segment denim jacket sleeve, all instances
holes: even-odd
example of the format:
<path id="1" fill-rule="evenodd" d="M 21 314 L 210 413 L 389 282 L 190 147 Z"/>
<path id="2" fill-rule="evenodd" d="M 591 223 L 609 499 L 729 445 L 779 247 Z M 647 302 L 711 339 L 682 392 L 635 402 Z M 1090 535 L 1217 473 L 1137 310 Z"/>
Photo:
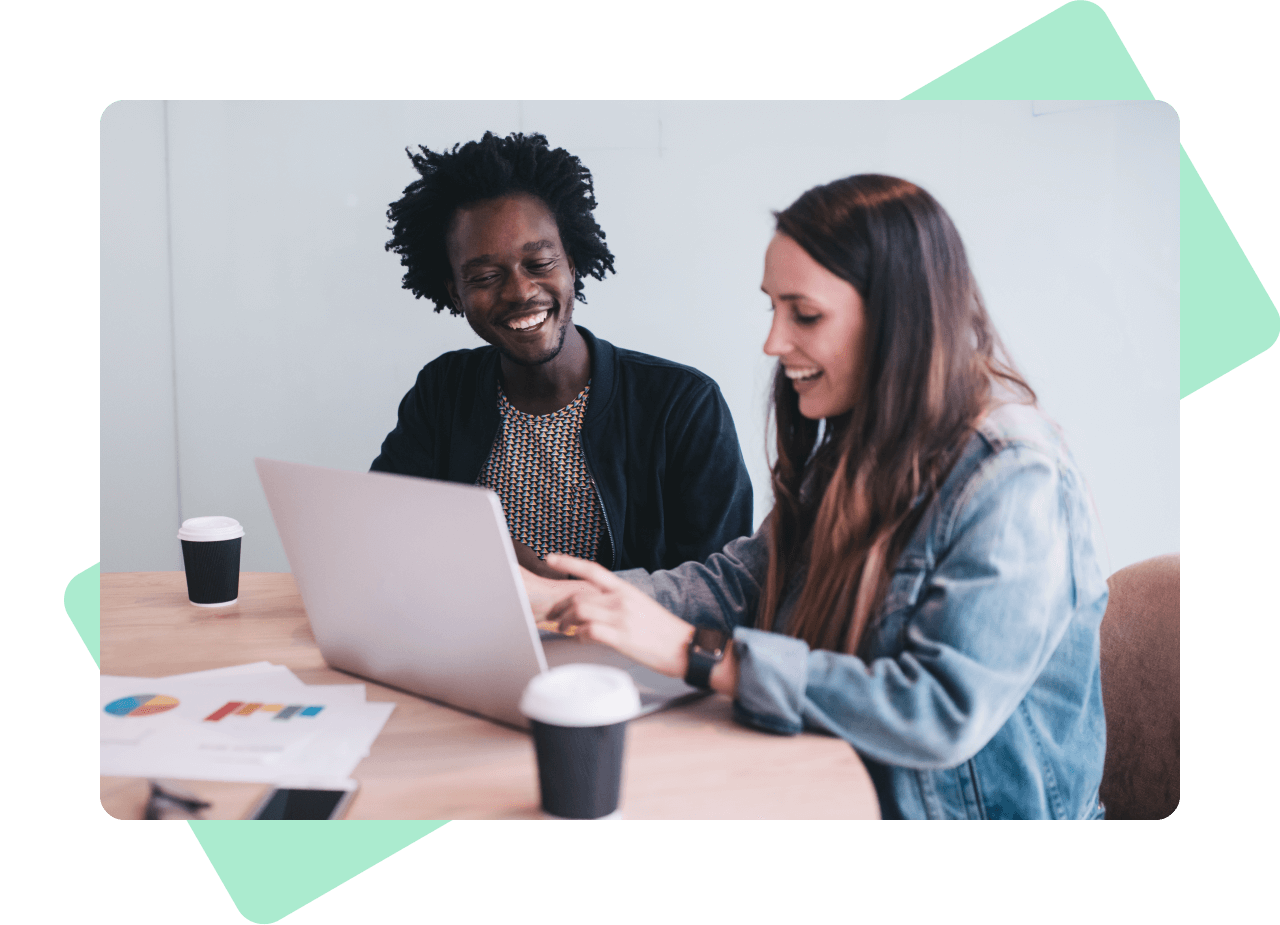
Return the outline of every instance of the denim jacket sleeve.
<path id="1" fill-rule="evenodd" d="M 737 625 L 733 635 L 740 668 L 735 713 L 743 722 L 780 733 L 795 733 L 806 727 L 827 731 L 850 742 L 858 751 L 887 764 L 924 769 L 954 767 L 976 754 L 1011 716 L 1056 648 L 1072 617 L 1074 588 L 1070 559 L 1070 532 L 1060 470 L 1053 458 L 1017 443 L 1006 447 L 982 463 L 941 516 L 924 518 L 935 532 L 936 561 L 926 574 L 896 641 L 869 662 L 852 655 L 810 649 L 802 639 Z M 715 623 L 713 611 L 731 616 L 730 624 L 750 623 L 767 563 L 767 549 L 759 534 L 730 546 L 701 570 L 683 567 L 636 583 L 666 606 L 692 622 Z"/>

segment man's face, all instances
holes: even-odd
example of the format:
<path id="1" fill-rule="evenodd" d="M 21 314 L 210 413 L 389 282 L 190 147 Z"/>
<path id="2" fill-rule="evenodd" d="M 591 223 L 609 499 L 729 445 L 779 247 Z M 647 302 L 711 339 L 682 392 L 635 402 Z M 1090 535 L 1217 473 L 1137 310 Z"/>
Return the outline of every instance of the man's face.
<path id="1" fill-rule="evenodd" d="M 540 200 L 524 193 L 481 202 L 457 211 L 446 241 L 453 277 L 448 293 L 475 332 L 515 364 L 530 366 L 545 363 L 558 356 L 572 318 L 575 277 L 573 262 L 563 248 L 555 218 Z"/>

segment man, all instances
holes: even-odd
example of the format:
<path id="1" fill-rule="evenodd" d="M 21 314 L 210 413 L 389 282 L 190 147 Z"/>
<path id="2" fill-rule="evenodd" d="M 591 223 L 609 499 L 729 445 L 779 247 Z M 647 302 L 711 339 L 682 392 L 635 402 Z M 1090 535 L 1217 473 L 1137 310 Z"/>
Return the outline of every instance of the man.
<path id="1" fill-rule="evenodd" d="M 689 367 L 614 346 L 572 323 L 572 310 L 587 275 L 601 281 L 614 263 L 592 211 L 596 205 L 590 173 L 577 158 L 537 134 L 499 137 L 487 132 L 482 140 L 435 153 L 424 147 L 409 157 L 421 175 L 387 211 L 394 235 L 387 245 L 405 265 L 404 287 L 465 319 L 490 346 L 446 353 L 427 365 L 400 404 L 398 423 L 385 440 L 371 469 L 482 485 L 498 492 L 520 564 L 544 576 L 559 577 L 541 559 L 551 551 L 595 560 L 610 568 L 665 569 L 691 559 L 700 560 L 751 529 L 752 491 L 729 410 L 714 380 Z"/>

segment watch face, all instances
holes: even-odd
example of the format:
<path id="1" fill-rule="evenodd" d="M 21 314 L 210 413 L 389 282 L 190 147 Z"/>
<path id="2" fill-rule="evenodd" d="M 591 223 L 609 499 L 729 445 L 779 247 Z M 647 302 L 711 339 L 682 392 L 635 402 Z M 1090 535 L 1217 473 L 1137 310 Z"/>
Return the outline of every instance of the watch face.
<path id="1" fill-rule="evenodd" d="M 728 638 L 726 633 L 711 627 L 697 627 L 692 641 L 698 648 L 712 654 L 717 655 L 722 653 Z"/>

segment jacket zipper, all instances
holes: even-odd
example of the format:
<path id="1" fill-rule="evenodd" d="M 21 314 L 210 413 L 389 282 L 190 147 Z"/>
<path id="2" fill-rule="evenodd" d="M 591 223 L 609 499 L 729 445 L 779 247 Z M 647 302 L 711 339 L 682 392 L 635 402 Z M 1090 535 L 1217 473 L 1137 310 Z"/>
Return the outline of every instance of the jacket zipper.
<path id="1" fill-rule="evenodd" d="M 585 440 L 581 432 L 579 432 L 579 442 L 585 464 L 591 481 L 592 489 L 595 494 L 610 545 L 611 562 L 609 567 L 611 572 L 618 559 L 618 551 L 613 537 L 606 510 L 586 449 Z"/>

